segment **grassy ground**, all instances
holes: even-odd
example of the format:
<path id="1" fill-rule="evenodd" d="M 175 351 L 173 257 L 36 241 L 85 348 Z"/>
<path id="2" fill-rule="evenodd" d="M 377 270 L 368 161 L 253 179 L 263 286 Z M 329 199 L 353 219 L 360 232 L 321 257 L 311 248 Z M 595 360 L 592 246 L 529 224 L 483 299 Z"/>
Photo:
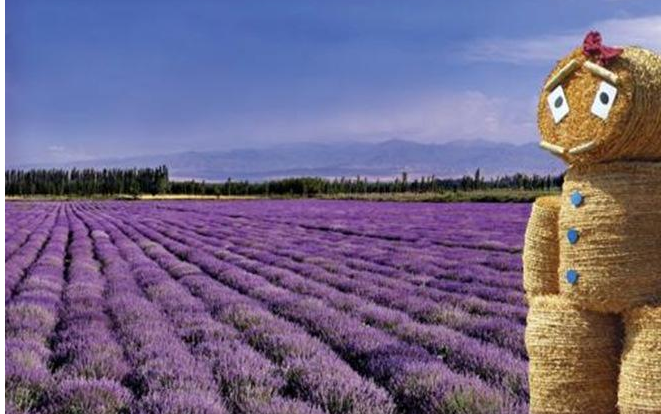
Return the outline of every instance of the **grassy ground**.
<path id="1" fill-rule="evenodd" d="M 318 196 L 318 198 L 327 199 L 360 200 L 371 201 L 390 201 L 413 202 L 531 202 L 540 196 L 559 194 L 559 190 L 551 191 L 525 190 L 498 189 L 494 190 L 482 190 L 450 192 L 402 193 L 362 194 L 347 194 L 325 195 Z"/>
<path id="2" fill-rule="evenodd" d="M 318 195 L 314 197 L 319 199 L 342 200 L 382 201 L 413 202 L 532 202 L 539 196 L 559 194 L 559 190 L 550 191 L 498 189 L 496 190 L 482 190 L 450 192 L 397 193 L 349 194 L 328 194 Z M 170 194 L 162 195 L 143 195 L 137 196 L 127 195 L 80 197 L 52 196 L 30 196 L 26 197 L 6 196 L 4 201 L 17 201 L 26 200 L 37 201 L 83 199 L 109 199 L 132 200 L 219 200 L 224 201 L 258 199 L 296 199 L 301 197 L 282 195 L 269 197 L 257 196 L 226 196 Z"/>
<path id="3" fill-rule="evenodd" d="M 163 194 L 157 195 L 145 194 L 136 196 L 125 194 L 118 195 L 104 195 L 82 196 L 65 196 L 45 195 L 23 196 L 5 196 L 5 201 L 59 201 L 87 199 L 100 200 L 241 200 L 265 198 L 257 196 L 224 196 L 202 195 L 172 194 Z"/>
<path id="4" fill-rule="evenodd" d="M 97 195 L 87 197 L 69 196 L 47 195 L 39 195 L 17 196 L 9 196 L 5 195 L 5 201 L 56 201 L 77 200 L 90 199 L 95 200 L 114 199 L 118 197 L 113 197 Z"/>
<path id="5" fill-rule="evenodd" d="M 265 198 L 258 196 L 225 196 L 203 195 L 170 194 L 164 194 L 160 195 L 142 195 L 138 196 L 138 199 L 143 200 L 239 200 L 254 199 Z"/>

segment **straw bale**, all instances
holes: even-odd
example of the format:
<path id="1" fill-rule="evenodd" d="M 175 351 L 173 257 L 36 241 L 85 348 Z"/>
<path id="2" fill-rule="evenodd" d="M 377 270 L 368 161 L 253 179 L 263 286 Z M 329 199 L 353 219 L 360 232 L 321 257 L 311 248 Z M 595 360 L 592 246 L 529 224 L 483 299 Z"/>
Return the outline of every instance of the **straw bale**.
<path id="1" fill-rule="evenodd" d="M 587 309 L 608 312 L 619 312 L 661 299 L 661 176 L 661 163 L 643 162 L 615 162 L 584 166 L 572 166 L 567 172 L 563 189 L 559 228 L 560 260 L 559 270 L 560 292 L 572 302 Z M 584 203 L 577 208 L 570 204 L 570 194 L 578 190 L 584 197 Z M 576 284 L 570 284 L 564 276 L 568 269 L 575 269 L 579 275 Z M 568 229 L 576 229 L 580 235 L 577 243 L 570 244 L 567 237 Z"/>
<path id="2" fill-rule="evenodd" d="M 534 205 L 528 226 L 523 254 L 524 286 L 530 305 L 526 334 L 526 346 L 530 360 L 530 413 L 556 414 L 615 413 L 628 414 L 661 413 L 661 246 L 661 57 L 643 48 L 628 47 L 604 67 L 588 60 L 580 47 L 558 62 L 544 84 L 538 105 L 538 120 L 543 146 L 557 154 L 570 165 L 559 200 L 541 199 Z M 618 89 L 606 120 L 592 113 L 591 108 L 602 81 Z M 557 87 L 562 87 L 570 110 L 556 125 L 546 97 Z M 579 193 L 580 199 L 573 205 L 571 196 Z"/>
<path id="3" fill-rule="evenodd" d="M 540 131 L 544 141 L 569 149 L 593 140 L 598 142 L 594 149 L 575 155 L 565 153 L 562 157 L 566 161 L 573 164 L 620 160 L 661 160 L 661 61 L 661 57 L 645 49 L 634 47 L 627 47 L 621 56 L 614 60 L 606 69 L 618 76 L 617 86 L 618 93 L 606 121 L 591 113 L 591 107 L 600 84 L 604 79 L 583 66 L 587 59 L 582 52 L 582 48 L 577 48 L 557 64 L 545 83 L 554 78 L 572 59 L 577 61 L 582 65 L 559 83 L 563 87 L 570 109 L 569 113 L 560 123 L 555 124 L 546 99 L 550 91 L 542 89 L 538 107 L 538 122 Z"/>
<path id="4" fill-rule="evenodd" d="M 555 293 L 559 292 L 558 281 L 559 255 L 558 230 L 560 203 L 560 196 L 539 197 L 533 206 L 531 214 L 526 231 L 523 258 L 524 287 L 527 297 Z"/>
<path id="5" fill-rule="evenodd" d="M 616 413 L 618 364 L 621 348 L 620 340 L 621 324 L 617 316 L 578 309 L 558 295 L 533 297 L 531 300 L 526 333 L 526 346 L 530 360 L 530 412 L 534 414 L 603 414 Z"/>
<path id="6" fill-rule="evenodd" d="M 618 403 L 621 414 L 642 414 L 661 413 L 661 305 L 640 307 L 624 313 L 624 319 L 626 334 L 622 359 Z"/>

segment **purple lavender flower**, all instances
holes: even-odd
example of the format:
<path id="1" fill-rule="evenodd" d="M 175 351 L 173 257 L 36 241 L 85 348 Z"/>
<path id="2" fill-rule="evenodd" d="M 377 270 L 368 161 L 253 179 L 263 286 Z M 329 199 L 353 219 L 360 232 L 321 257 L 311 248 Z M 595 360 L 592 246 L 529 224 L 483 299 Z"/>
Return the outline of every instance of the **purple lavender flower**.
<path id="1" fill-rule="evenodd" d="M 522 290 L 520 253 L 529 205 L 375 203 L 307 200 L 303 201 L 185 202 L 112 202 L 27 203 L 20 209 L 6 205 L 6 405 L 9 413 L 246 413 L 263 414 L 522 413 L 527 411 L 527 361 L 522 339 L 527 309 Z"/>
<path id="2" fill-rule="evenodd" d="M 126 389 L 116 382 L 108 380 L 96 380 L 73 379 L 62 381 L 58 384 L 50 397 L 48 412 L 59 414 L 118 414 L 127 412 L 130 406 L 132 400 L 132 396 Z"/>

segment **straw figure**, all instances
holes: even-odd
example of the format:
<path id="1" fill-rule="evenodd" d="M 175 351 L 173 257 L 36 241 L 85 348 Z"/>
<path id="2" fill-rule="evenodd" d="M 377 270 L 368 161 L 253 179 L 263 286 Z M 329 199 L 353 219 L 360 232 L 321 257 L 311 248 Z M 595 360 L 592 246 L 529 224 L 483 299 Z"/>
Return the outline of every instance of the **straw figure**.
<path id="1" fill-rule="evenodd" d="M 542 138 L 541 146 L 563 159 L 568 165 L 561 196 L 539 198 L 534 205 L 526 233 L 524 253 L 524 285 L 530 308 L 526 331 L 526 345 L 530 361 L 530 412 L 535 413 L 607 414 L 612 413 L 661 413 L 661 57 L 645 49 L 634 47 L 616 48 L 604 46 L 598 32 L 590 32 L 581 46 L 560 61 L 547 80 L 539 101 L 538 120 Z"/>

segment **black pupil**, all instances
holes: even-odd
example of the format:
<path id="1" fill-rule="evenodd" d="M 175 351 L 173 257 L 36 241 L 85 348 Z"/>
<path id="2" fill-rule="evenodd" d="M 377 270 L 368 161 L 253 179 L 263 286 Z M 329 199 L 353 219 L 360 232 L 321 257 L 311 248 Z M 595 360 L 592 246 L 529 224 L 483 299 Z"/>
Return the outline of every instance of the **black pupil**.
<path id="1" fill-rule="evenodd" d="M 556 108 L 560 108 L 562 106 L 563 102 L 563 98 L 560 96 L 558 97 L 557 97 L 554 103 L 554 105 Z"/>
<path id="2" fill-rule="evenodd" d="M 609 97 L 607 93 L 603 92 L 601 92 L 599 97 L 602 104 L 607 105 L 609 101 Z"/>

